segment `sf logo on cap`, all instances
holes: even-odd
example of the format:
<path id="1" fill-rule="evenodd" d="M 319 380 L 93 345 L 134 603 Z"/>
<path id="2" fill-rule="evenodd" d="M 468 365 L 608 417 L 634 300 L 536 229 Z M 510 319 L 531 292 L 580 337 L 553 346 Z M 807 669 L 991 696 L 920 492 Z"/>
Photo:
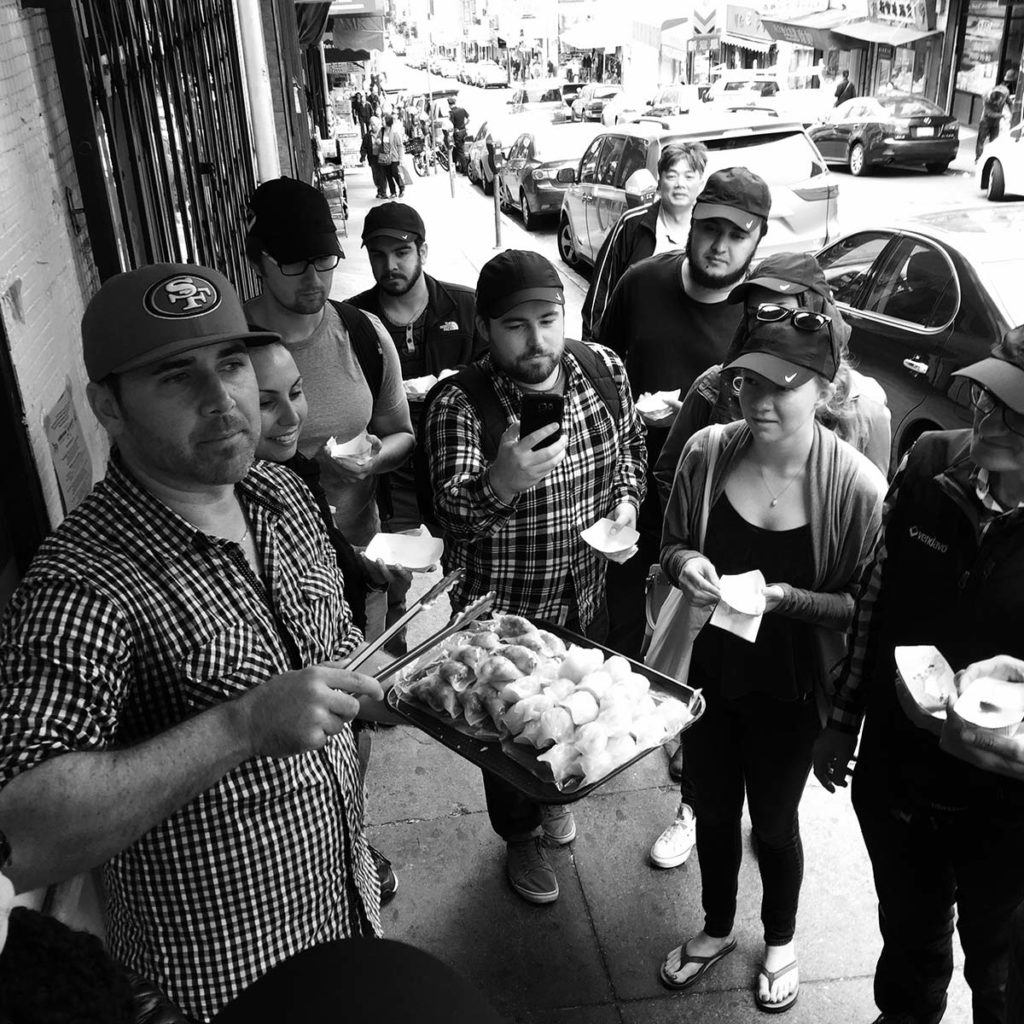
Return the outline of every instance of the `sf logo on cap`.
<path id="1" fill-rule="evenodd" d="M 201 315 L 213 311 L 220 303 L 220 294 L 214 285 L 208 280 L 197 275 L 179 275 L 159 282 L 150 288 L 144 299 L 144 305 L 148 312 L 161 318 L 172 319 Z"/>

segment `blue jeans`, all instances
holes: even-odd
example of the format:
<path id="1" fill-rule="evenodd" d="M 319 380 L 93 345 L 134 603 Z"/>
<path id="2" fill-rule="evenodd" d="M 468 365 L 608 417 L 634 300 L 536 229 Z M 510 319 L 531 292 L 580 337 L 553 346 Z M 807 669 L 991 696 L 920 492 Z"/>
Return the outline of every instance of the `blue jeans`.
<path id="1" fill-rule="evenodd" d="M 891 791 L 864 747 L 853 782 L 852 799 L 873 868 L 883 948 L 875 970 L 874 997 L 881 1012 L 910 1014 L 920 1024 L 938 1024 L 945 1010 L 948 986 L 953 970 L 952 936 L 955 920 L 965 958 L 964 977 L 972 991 L 973 1024 L 1015 1024 L 1024 1017 L 1007 1015 L 1005 998 L 1013 912 L 1024 899 L 1024 816 L 1019 810 L 991 808 L 945 811 L 895 805 Z"/>

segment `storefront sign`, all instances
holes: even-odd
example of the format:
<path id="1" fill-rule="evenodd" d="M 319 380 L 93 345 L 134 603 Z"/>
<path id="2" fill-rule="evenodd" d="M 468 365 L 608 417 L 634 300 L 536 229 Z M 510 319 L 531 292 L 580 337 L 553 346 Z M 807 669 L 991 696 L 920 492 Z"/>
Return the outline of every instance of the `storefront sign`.
<path id="1" fill-rule="evenodd" d="M 911 27 L 923 29 L 931 29 L 935 27 L 935 2 L 923 0 L 878 0 L 870 5 L 871 19 L 903 27 Z"/>
<path id="2" fill-rule="evenodd" d="M 720 36 L 716 33 L 709 35 L 703 35 L 692 38 L 688 41 L 688 50 L 695 53 L 706 53 L 718 49 L 720 42 Z"/>
<path id="3" fill-rule="evenodd" d="M 816 47 L 815 34 L 812 29 L 783 22 L 770 21 L 770 32 L 774 39 L 808 47 Z"/>
<path id="4" fill-rule="evenodd" d="M 771 42 L 771 37 L 762 26 L 760 14 L 755 10 L 751 8 L 728 4 L 726 8 L 726 32 L 731 35 L 759 41 Z"/>
<path id="5" fill-rule="evenodd" d="M 889 44 L 878 43 L 877 48 L 877 57 L 881 60 L 893 60 L 895 56 L 895 47 Z"/>

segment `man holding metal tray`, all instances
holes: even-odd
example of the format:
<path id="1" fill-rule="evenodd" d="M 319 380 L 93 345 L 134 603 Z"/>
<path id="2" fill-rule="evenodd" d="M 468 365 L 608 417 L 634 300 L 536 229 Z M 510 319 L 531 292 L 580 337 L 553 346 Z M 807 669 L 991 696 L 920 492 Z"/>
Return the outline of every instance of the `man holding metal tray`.
<path id="1" fill-rule="evenodd" d="M 644 428 L 635 410 L 621 360 L 607 349 L 564 341 L 563 285 L 550 261 L 535 253 L 508 249 L 483 266 L 476 289 L 476 323 L 491 352 L 469 369 L 486 383 L 471 396 L 456 375 L 426 409 L 424 441 L 437 520 L 446 535 L 446 569 L 461 567 L 465 575 L 452 591 L 453 606 L 460 609 L 492 590 L 496 608 L 541 623 L 553 623 L 601 642 L 609 629 L 604 596 L 606 557 L 587 545 L 579 533 L 606 516 L 619 528 L 633 527 L 645 490 Z M 542 837 L 564 846 L 575 838 L 575 823 L 566 809 L 541 806 L 485 771 L 485 790 L 492 827 L 507 842 L 507 873 L 515 892 L 532 903 L 549 903 L 558 898 L 558 881 L 544 852 Z M 497 416 L 505 427 L 493 447 L 486 428 Z M 546 410 L 521 437 L 520 422 L 533 418 L 531 408 Z"/>

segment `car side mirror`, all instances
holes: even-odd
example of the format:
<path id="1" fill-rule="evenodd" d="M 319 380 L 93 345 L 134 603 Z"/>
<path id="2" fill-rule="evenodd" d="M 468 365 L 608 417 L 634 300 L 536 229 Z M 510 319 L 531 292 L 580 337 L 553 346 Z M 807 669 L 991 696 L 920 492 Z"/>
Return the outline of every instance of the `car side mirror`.
<path id="1" fill-rule="evenodd" d="M 577 173 L 575 168 L 567 167 L 563 167 L 558 170 L 556 174 L 556 181 L 561 184 L 573 184 L 577 183 Z"/>
<path id="2" fill-rule="evenodd" d="M 645 167 L 634 171 L 624 183 L 624 189 L 627 195 L 638 197 L 655 192 L 657 188 L 657 178 Z"/>

